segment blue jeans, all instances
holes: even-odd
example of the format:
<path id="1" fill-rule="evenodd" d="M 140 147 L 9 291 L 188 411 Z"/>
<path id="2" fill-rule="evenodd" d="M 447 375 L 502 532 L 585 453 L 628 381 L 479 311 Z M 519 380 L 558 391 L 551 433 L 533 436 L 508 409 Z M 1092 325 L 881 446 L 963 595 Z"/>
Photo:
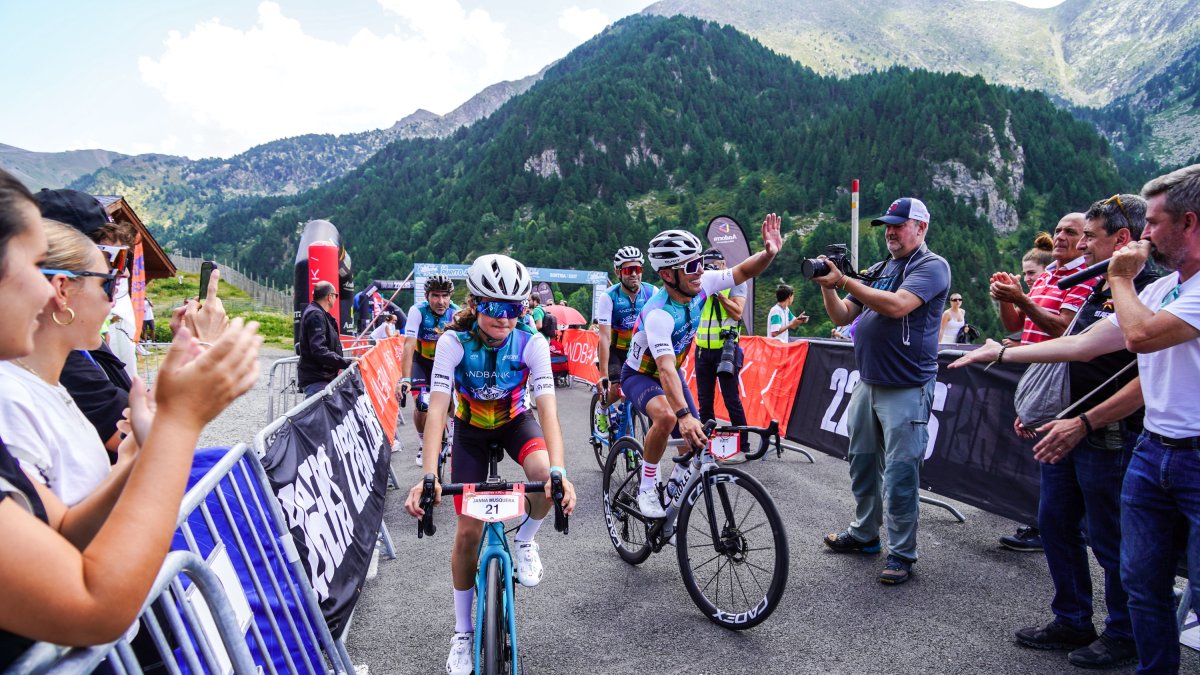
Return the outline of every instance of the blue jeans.
<path id="1" fill-rule="evenodd" d="M 911 562 L 917 559 L 917 535 L 919 511 L 919 474 L 928 440 L 928 422 L 932 404 L 935 381 L 931 380 L 923 386 L 897 388 L 859 383 L 854 388 L 848 409 L 849 455 L 851 486 L 856 502 L 855 517 L 848 531 L 858 541 L 869 541 L 878 537 L 884 518 L 886 493 L 886 518 L 889 552 Z"/>
<path id="2" fill-rule="evenodd" d="M 1122 513 L 1121 577 L 1129 597 L 1128 604 L 1139 658 L 1138 673 L 1173 673 L 1178 671 L 1180 659 L 1179 634 L 1175 616 L 1174 581 L 1181 554 L 1187 553 L 1189 579 L 1193 581 L 1192 606 L 1200 608 L 1200 450 L 1170 450 L 1143 433 L 1136 445 L 1121 492 Z"/>
<path id="3" fill-rule="evenodd" d="M 304 394 L 306 398 L 310 397 L 321 392 L 329 383 L 313 383 L 304 387 Z"/>
<path id="4" fill-rule="evenodd" d="M 1124 447 L 1116 450 L 1098 447 L 1085 438 L 1057 464 L 1041 463 L 1040 502 L 1038 520 L 1045 555 L 1055 590 L 1051 608 L 1058 621 L 1078 630 L 1092 628 L 1093 607 L 1092 580 L 1087 551 L 1088 543 L 1104 572 L 1105 596 L 1108 612 L 1105 630 L 1111 638 L 1132 639 L 1133 635 L 1128 608 L 1128 598 L 1120 579 L 1120 551 L 1121 541 L 1120 500 L 1122 483 L 1137 436 L 1129 434 Z M 1087 540 L 1082 529 L 1086 524 Z"/>

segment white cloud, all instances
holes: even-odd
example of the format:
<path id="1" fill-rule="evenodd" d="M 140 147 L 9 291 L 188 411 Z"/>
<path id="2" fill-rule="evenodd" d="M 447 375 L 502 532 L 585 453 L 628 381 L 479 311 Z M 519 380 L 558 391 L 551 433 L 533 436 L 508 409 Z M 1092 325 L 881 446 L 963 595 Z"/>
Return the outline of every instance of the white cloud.
<path id="1" fill-rule="evenodd" d="M 611 22 L 608 16 L 597 9 L 582 9 L 577 6 L 572 6 L 563 11 L 560 15 L 558 21 L 558 26 L 567 33 L 581 40 L 586 40 L 597 34 Z"/>
<path id="2" fill-rule="evenodd" d="M 190 115 L 210 140 L 221 136 L 223 152 L 234 153 L 256 143 L 309 132 L 344 133 L 386 126 L 421 106 L 439 113 L 449 112 L 483 87 L 501 78 L 512 54 L 505 27 L 482 10 L 464 11 L 456 0 L 421 2 L 379 0 L 384 9 L 396 15 L 407 30 L 397 26 L 382 35 L 363 28 L 343 44 L 309 36 L 297 20 L 287 17 L 276 2 L 261 2 L 256 25 L 247 30 L 226 26 L 217 18 L 197 24 L 186 35 L 172 30 L 165 42 L 165 51 L 157 58 L 141 56 L 139 66 L 143 82 L 160 93 L 171 105 Z"/>

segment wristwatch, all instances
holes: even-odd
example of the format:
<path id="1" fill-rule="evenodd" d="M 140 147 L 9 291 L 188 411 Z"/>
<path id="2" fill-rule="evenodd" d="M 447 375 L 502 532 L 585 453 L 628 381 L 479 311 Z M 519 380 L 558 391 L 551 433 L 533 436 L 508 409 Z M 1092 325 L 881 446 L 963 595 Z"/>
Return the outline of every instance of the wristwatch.
<path id="1" fill-rule="evenodd" d="M 689 408 L 685 406 L 674 412 L 678 420 L 682 418 L 691 414 L 691 412 Z"/>

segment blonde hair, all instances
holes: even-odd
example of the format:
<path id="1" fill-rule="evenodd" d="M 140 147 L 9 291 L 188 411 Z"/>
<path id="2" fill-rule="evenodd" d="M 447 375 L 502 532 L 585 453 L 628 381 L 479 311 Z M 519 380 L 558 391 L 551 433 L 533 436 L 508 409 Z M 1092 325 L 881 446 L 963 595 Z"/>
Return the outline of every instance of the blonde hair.
<path id="1" fill-rule="evenodd" d="M 92 265 L 98 253 L 96 243 L 73 227 L 60 222 L 43 218 L 43 224 L 48 242 L 48 252 L 43 267 L 49 269 L 57 269 L 81 271 Z"/>
<path id="2" fill-rule="evenodd" d="M 1044 268 L 1052 262 L 1053 238 L 1048 232 L 1039 232 L 1035 238 L 1034 245 L 1022 258 L 1023 261 L 1031 261 Z"/>

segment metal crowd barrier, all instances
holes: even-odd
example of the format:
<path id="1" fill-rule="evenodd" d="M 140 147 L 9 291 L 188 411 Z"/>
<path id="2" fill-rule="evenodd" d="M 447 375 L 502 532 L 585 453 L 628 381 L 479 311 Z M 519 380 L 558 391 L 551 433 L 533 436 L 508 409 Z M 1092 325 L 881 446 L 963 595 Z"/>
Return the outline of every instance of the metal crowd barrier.
<path id="1" fill-rule="evenodd" d="M 297 371 L 299 356 L 290 356 L 275 361 L 269 371 L 267 389 L 268 396 L 266 420 L 269 425 L 274 420 L 284 411 L 291 410 L 301 403 L 305 398 L 303 392 L 298 386 Z"/>
<path id="2" fill-rule="evenodd" d="M 174 549 L 168 556 L 139 618 L 141 639 L 130 633 L 113 643 L 95 647 L 70 649 L 46 643 L 35 644 L 8 672 L 29 675 L 36 673 L 87 673 L 107 659 L 113 673 L 142 673 L 146 667 L 165 668 L 167 673 L 231 672 L 248 675 L 285 672 L 292 675 L 355 672 L 343 646 L 336 644 L 326 624 L 264 470 L 244 442 L 225 453 L 186 494 L 181 505 Z M 204 603 L 197 603 L 192 594 L 198 592 Z M 179 576 L 190 581 L 186 588 Z"/>
<path id="3" fill-rule="evenodd" d="M 152 387 L 163 358 L 172 344 L 168 342 L 141 342 L 136 345 L 137 363 L 137 371 L 147 387 Z"/>

